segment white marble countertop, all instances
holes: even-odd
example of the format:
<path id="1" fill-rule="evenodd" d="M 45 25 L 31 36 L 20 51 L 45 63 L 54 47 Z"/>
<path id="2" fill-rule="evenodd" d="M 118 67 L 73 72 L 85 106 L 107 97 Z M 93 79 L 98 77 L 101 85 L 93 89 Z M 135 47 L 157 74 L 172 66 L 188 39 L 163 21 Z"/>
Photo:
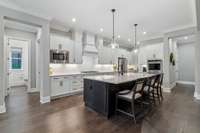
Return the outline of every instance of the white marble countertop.
<path id="1" fill-rule="evenodd" d="M 76 72 L 62 73 L 54 73 L 48 76 L 52 77 L 65 76 L 70 76 L 77 75 L 81 75 L 85 76 L 86 74 L 86 76 L 92 74 L 101 74 L 112 73 L 116 73 L 113 71 L 97 71 L 93 73 L 86 73 Z"/>
<path id="2" fill-rule="evenodd" d="M 88 79 L 93 80 L 104 82 L 114 84 L 126 83 L 127 82 L 134 81 L 141 78 L 150 77 L 156 74 L 142 73 L 126 73 L 123 75 L 116 74 L 110 75 L 104 75 L 88 76 L 84 77 L 84 79 Z"/>

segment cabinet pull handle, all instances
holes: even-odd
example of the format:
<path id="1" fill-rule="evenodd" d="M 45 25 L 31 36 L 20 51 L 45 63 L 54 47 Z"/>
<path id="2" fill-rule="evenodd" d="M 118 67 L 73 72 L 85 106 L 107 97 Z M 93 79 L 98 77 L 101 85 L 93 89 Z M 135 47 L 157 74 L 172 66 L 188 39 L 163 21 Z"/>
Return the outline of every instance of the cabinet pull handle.
<path id="1" fill-rule="evenodd" d="M 55 79 L 61 79 L 59 78 L 52 78 Z"/>

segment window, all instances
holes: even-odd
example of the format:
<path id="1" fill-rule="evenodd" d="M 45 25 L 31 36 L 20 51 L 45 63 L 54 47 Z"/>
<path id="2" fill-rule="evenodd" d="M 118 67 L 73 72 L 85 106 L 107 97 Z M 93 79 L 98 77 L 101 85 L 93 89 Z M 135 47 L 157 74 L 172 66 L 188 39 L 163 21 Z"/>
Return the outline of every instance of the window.
<path id="1" fill-rule="evenodd" d="M 22 49 L 20 48 L 11 48 L 11 69 L 18 70 L 20 69 L 21 71 L 22 67 Z"/>

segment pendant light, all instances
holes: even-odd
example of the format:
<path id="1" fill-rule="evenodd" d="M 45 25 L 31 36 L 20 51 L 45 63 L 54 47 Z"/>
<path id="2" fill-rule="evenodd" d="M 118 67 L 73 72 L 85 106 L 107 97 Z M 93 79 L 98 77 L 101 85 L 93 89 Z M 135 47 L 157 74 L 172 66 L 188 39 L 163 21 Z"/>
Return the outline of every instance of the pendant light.
<path id="1" fill-rule="evenodd" d="M 137 43 L 137 28 L 138 24 L 134 24 L 135 30 L 135 37 L 134 48 L 134 52 L 137 53 L 138 52 Z"/>
<path id="2" fill-rule="evenodd" d="M 111 10 L 113 17 L 113 31 L 112 40 L 111 44 L 110 44 L 112 48 L 119 48 L 119 44 L 116 43 L 115 38 L 115 22 L 114 24 L 115 20 L 115 13 L 116 9 L 111 9 Z"/>

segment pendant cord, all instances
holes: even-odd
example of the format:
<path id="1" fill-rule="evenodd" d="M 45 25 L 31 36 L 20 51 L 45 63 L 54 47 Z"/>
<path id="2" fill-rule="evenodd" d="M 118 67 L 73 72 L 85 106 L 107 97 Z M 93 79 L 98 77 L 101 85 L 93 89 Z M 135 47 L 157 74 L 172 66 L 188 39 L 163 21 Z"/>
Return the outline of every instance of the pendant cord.
<path id="1" fill-rule="evenodd" d="M 115 15 L 114 17 L 115 9 L 110 10 L 112 11 L 113 19 L 113 33 L 112 40 L 114 44 L 115 42 L 115 28 L 114 30 L 115 26 L 115 22 L 114 24 L 115 18 L 114 19 Z"/>
<path id="2" fill-rule="evenodd" d="M 137 26 L 138 24 L 133 25 L 135 26 L 135 49 L 137 46 Z"/>

